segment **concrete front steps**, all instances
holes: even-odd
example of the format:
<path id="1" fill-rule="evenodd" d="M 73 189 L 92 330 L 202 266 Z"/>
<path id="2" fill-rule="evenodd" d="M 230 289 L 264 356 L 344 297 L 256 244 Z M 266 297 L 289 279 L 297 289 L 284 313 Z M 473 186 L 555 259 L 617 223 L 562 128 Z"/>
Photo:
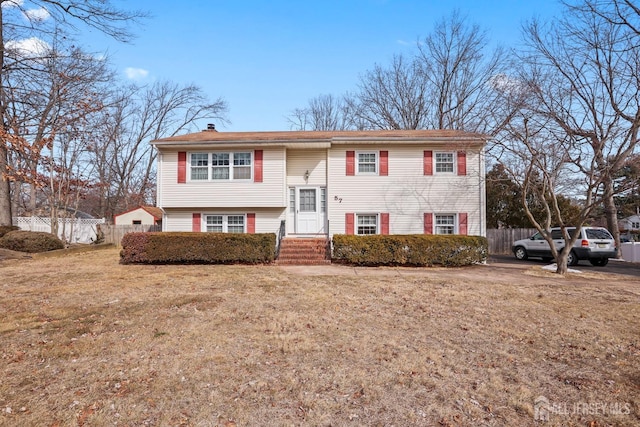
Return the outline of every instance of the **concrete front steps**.
<path id="1" fill-rule="evenodd" d="M 330 264 L 330 250 L 328 238 L 285 238 L 281 240 L 279 254 L 276 260 L 276 264 L 281 265 L 319 265 Z"/>

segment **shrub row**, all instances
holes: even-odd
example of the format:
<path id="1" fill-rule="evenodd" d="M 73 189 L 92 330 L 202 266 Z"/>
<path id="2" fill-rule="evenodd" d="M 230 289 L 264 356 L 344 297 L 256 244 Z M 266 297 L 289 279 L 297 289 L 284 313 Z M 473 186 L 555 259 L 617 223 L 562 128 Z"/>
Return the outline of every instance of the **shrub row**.
<path id="1" fill-rule="evenodd" d="M 121 264 L 140 263 L 176 264 L 180 263 L 199 264 L 227 264 L 238 263 L 249 264 L 268 263 L 274 260 L 275 253 L 276 235 L 270 233 L 256 234 L 210 233 L 176 232 L 140 232 L 136 233 L 127 233 L 122 240 L 122 249 L 120 253 L 120 260 Z"/>
<path id="2" fill-rule="evenodd" d="M 380 235 L 361 236 L 345 235 L 333 235 L 333 262 L 365 266 L 431 266 L 435 265 L 450 266 L 463 266 L 486 261 L 488 250 L 488 243 L 486 237 L 474 236 L 448 235 Z"/>
<path id="3" fill-rule="evenodd" d="M 12 231 L 15 231 L 20 230 L 20 227 L 11 225 L 13 226 L 0 226 L 0 238 L 4 236 L 6 234 Z"/>
<path id="4" fill-rule="evenodd" d="M 63 242 L 56 236 L 50 233 L 43 232 L 27 231 L 19 230 L 9 231 L 0 238 L 0 247 L 15 251 L 31 253 L 37 253 L 60 249 L 65 247 Z"/>

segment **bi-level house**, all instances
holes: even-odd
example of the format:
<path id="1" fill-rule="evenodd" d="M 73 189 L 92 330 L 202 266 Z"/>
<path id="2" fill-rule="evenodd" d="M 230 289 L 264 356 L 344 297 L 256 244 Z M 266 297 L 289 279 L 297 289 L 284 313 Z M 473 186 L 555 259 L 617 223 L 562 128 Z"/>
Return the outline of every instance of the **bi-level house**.
<path id="1" fill-rule="evenodd" d="M 334 234 L 454 234 L 485 235 L 485 171 L 484 158 L 485 136 L 461 131 L 430 130 L 224 132 L 210 130 L 151 141 L 158 151 L 157 206 L 164 211 L 163 231 L 278 233 L 281 229 L 288 238 L 318 236 L 330 238 Z"/>

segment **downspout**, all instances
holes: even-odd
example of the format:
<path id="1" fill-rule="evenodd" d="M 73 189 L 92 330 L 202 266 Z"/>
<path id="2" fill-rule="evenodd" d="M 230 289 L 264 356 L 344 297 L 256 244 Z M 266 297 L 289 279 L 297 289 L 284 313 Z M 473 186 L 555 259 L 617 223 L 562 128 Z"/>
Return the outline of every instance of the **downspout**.
<path id="1" fill-rule="evenodd" d="M 162 206 L 162 186 L 161 182 L 162 172 L 163 156 L 163 152 L 156 147 L 154 149 L 158 150 L 157 162 L 156 185 L 156 206 L 161 209 L 163 213 L 162 216 L 162 227 L 161 231 L 165 231 L 166 223 L 166 213 Z"/>
<path id="2" fill-rule="evenodd" d="M 329 214 L 330 210 L 329 205 L 330 207 L 329 186 L 329 157 L 330 159 L 329 153 L 331 149 L 331 145 L 330 147 L 325 149 L 325 195 L 326 199 L 325 204 L 325 224 L 327 237 L 330 243 L 331 241 Z"/>

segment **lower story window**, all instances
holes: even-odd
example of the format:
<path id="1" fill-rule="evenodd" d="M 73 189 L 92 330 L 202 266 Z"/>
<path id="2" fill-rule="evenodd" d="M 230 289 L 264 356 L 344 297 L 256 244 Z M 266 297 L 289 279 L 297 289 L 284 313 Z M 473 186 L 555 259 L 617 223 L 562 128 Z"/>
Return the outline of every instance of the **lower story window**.
<path id="1" fill-rule="evenodd" d="M 455 234 L 455 214 L 443 214 L 445 215 L 439 214 L 441 215 L 435 215 L 435 234 Z"/>
<path id="2" fill-rule="evenodd" d="M 356 234 L 361 235 L 366 235 L 377 234 L 378 230 L 378 216 L 374 214 L 375 215 L 357 215 L 357 225 Z"/>
<path id="3" fill-rule="evenodd" d="M 205 215 L 206 232 L 233 233 L 245 233 L 245 215 Z"/>

